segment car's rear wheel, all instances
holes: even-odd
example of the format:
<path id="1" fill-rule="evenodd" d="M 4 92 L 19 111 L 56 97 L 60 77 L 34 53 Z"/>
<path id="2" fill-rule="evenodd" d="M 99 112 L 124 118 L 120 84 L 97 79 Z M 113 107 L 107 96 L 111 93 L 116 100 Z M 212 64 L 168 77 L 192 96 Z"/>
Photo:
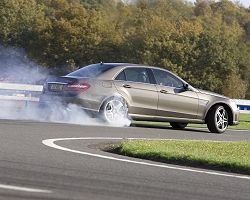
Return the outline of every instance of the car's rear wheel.
<path id="1" fill-rule="evenodd" d="M 225 132 L 228 126 L 228 114 L 224 106 L 218 105 L 211 108 L 207 115 L 207 126 L 209 130 L 213 133 L 221 133 Z"/>
<path id="2" fill-rule="evenodd" d="M 177 129 L 184 129 L 187 125 L 189 123 L 180 123 L 174 122 L 170 122 L 170 126 L 171 124 L 172 128 Z"/>
<path id="3" fill-rule="evenodd" d="M 118 123 L 122 123 L 125 118 L 127 121 L 128 115 L 128 107 L 126 101 L 120 97 L 114 97 L 105 101 L 101 108 L 101 112 L 100 112 L 102 120 L 109 123 L 114 124 Z"/>

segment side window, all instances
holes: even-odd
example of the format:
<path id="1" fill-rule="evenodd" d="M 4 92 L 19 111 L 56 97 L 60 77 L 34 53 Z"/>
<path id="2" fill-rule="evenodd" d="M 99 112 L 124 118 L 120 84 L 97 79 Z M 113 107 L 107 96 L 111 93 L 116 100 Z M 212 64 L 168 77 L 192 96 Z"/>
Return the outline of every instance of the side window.
<path id="1" fill-rule="evenodd" d="M 183 82 L 171 74 L 165 71 L 154 69 L 152 69 L 154 76 L 156 80 L 156 82 L 158 85 L 169 86 L 169 87 L 182 88 L 183 86 Z"/>
<path id="2" fill-rule="evenodd" d="M 129 81 L 145 83 L 149 83 L 149 78 L 146 68 L 127 68 L 123 71 L 125 71 L 126 80 Z"/>
<path id="3" fill-rule="evenodd" d="M 125 74 L 123 70 L 122 72 L 118 74 L 118 76 L 114 79 L 117 80 L 126 80 Z"/>

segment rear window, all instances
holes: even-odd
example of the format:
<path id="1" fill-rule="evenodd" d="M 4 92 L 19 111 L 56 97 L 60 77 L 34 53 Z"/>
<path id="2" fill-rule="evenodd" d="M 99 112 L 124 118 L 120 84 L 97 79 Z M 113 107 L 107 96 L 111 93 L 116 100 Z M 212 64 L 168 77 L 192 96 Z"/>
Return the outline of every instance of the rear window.
<path id="1" fill-rule="evenodd" d="M 94 65 L 89 65 L 80 69 L 77 70 L 73 72 L 68 74 L 67 76 L 86 77 L 94 78 L 97 77 L 101 74 L 105 72 L 114 67 L 115 66 L 110 65 L 92 64 Z"/>

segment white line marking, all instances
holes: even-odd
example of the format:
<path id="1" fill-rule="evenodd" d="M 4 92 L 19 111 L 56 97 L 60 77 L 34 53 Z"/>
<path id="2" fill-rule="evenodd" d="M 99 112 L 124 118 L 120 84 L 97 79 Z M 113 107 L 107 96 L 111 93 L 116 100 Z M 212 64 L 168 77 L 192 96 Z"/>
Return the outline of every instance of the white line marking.
<path id="1" fill-rule="evenodd" d="M 15 186 L 0 184 L 0 190 L 1 188 L 4 189 L 15 190 L 27 192 L 31 192 L 44 193 L 53 193 L 49 190 L 44 190 L 31 188 L 23 187 Z"/>
<path id="2" fill-rule="evenodd" d="M 99 137 L 85 137 L 83 138 L 63 138 L 51 139 L 43 140 L 42 143 L 47 146 L 57 149 L 74 153 L 96 157 L 106 159 L 114 160 L 118 161 L 131 163 L 143 165 L 158 167 L 172 169 L 197 173 L 209 174 L 212 175 L 230 177 L 242 179 L 246 179 L 250 180 L 250 176 L 237 175 L 221 173 L 209 171 L 202 170 L 198 170 L 187 168 L 176 167 L 162 164 L 155 164 L 144 162 L 139 161 L 135 161 L 127 159 L 116 158 L 111 156 L 105 156 L 98 154 L 89 153 L 71 149 L 59 146 L 53 143 L 57 141 L 72 140 L 123 140 L 124 138 L 119 138 Z M 141 139 L 147 139 L 145 138 L 125 138 L 127 139 Z"/>
<path id="3" fill-rule="evenodd" d="M 245 130 L 235 129 L 228 129 L 226 130 L 231 131 L 238 132 L 236 131 L 241 132 L 249 132 L 249 130 Z"/>

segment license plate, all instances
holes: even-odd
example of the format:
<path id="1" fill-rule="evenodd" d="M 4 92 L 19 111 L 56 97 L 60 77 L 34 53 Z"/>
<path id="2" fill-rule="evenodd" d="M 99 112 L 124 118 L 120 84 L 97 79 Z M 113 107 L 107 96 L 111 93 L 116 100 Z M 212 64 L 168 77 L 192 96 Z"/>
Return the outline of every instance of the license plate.
<path id="1" fill-rule="evenodd" d="M 63 90 L 63 85 L 55 84 L 51 84 L 51 85 L 50 89 L 53 90 Z"/>

